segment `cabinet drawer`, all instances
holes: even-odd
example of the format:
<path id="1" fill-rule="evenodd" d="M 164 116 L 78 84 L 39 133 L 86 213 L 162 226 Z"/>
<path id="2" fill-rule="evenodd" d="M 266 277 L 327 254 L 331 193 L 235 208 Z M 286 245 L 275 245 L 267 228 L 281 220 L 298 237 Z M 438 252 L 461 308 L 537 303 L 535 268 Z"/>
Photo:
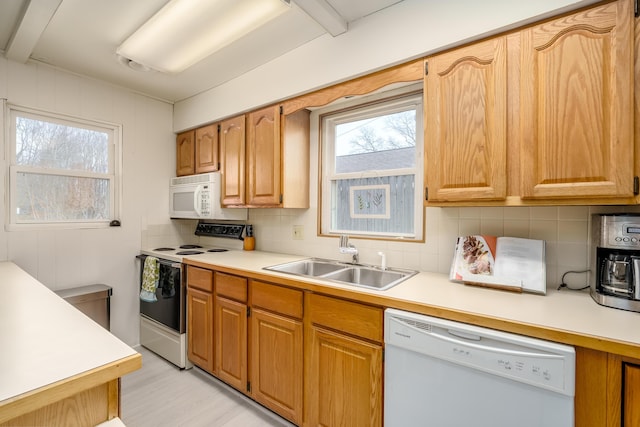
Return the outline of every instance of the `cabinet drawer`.
<path id="1" fill-rule="evenodd" d="M 308 299 L 308 312 L 312 323 L 377 342 L 382 342 L 383 338 L 383 308 L 366 305 L 351 301 L 339 299 L 317 294 L 309 294 Z"/>
<path id="2" fill-rule="evenodd" d="M 199 289 L 208 292 L 213 292 L 213 272 L 210 270 L 195 267 L 191 266 L 187 266 L 187 285 L 190 287 Z"/>
<path id="3" fill-rule="evenodd" d="M 236 276 L 218 272 L 215 273 L 216 294 L 239 302 L 246 303 L 247 301 L 247 278 Z"/>
<path id="4" fill-rule="evenodd" d="M 268 284 L 260 281 L 252 280 L 250 288 L 252 306 L 262 308 L 266 310 L 274 312 L 299 319 L 302 319 L 303 307 L 303 295 L 302 291 L 275 285 Z"/>

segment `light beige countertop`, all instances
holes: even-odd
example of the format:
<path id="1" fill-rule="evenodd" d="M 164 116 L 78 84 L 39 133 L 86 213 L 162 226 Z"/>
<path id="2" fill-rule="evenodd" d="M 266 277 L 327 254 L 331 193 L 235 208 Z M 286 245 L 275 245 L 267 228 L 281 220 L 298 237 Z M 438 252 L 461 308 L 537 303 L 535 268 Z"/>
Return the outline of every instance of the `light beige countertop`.
<path id="1" fill-rule="evenodd" d="M 595 303 L 586 290 L 578 291 L 548 289 L 546 295 L 527 294 L 465 285 L 449 281 L 448 276 L 437 273 L 422 272 L 386 291 L 380 291 L 264 270 L 268 266 L 303 259 L 307 257 L 255 251 L 231 251 L 219 253 L 208 253 L 183 258 L 185 263 L 241 274 L 251 277 L 369 303 L 431 315 L 540 338 L 633 357 L 640 357 L 640 313 L 630 312 L 602 306 Z"/>
<path id="2" fill-rule="evenodd" d="M 34 408 L 33 404 L 22 406 L 21 399 L 42 399 L 36 406 L 44 404 L 47 400 L 70 394 L 73 388 L 71 381 L 79 380 L 86 387 L 114 379 L 141 366 L 141 357 L 137 352 L 61 298 L 12 262 L 0 262 L 0 423 L 19 414 L 20 408 Z M 57 393 L 51 393 L 60 384 L 64 384 Z M 47 393 L 37 394 L 45 389 Z"/>

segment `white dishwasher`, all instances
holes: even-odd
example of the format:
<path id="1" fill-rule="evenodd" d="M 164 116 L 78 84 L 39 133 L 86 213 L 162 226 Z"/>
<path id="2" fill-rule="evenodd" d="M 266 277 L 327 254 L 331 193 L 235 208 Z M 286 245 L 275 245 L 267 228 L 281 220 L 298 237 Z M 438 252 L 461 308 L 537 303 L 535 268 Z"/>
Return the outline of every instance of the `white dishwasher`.
<path id="1" fill-rule="evenodd" d="M 437 427 L 570 427 L 574 425 L 575 354 L 573 347 L 394 309 L 386 309 L 385 314 L 384 427 L 432 426 Z"/>

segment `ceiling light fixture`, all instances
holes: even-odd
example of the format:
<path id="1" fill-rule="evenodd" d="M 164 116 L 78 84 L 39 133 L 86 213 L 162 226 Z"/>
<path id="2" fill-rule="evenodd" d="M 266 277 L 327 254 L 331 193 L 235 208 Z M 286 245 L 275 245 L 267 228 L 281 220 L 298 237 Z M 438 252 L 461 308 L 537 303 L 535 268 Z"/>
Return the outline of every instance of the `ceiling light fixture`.
<path id="1" fill-rule="evenodd" d="M 149 72 L 156 71 L 146 66 L 124 57 L 119 55 L 116 55 L 118 60 L 120 63 L 128 68 L 141 72 Z"/>
<path id="2" fill-rule="evenodd" d="M 169 73 L 179 73 L 288 10 L 291 0 L 171 0 L 126 40 L 117 50 L 117 54 L 158 71 Z"/>

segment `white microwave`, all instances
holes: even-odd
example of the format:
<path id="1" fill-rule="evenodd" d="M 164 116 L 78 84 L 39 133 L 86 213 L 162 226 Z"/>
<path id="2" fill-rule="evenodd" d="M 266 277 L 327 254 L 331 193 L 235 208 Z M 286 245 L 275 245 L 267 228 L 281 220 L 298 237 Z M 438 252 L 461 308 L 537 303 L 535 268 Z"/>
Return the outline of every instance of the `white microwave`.
<path id="1" fill-rule="evenodd" d="M 228 220 L 248 220 L 248 212 L 246 208 L 223 208 L 221 205 L 221 176 L 219 172 L 210 173 L 171 178 L 170 183 L 170 217 L 177 219 L 205 219 Z"/>

